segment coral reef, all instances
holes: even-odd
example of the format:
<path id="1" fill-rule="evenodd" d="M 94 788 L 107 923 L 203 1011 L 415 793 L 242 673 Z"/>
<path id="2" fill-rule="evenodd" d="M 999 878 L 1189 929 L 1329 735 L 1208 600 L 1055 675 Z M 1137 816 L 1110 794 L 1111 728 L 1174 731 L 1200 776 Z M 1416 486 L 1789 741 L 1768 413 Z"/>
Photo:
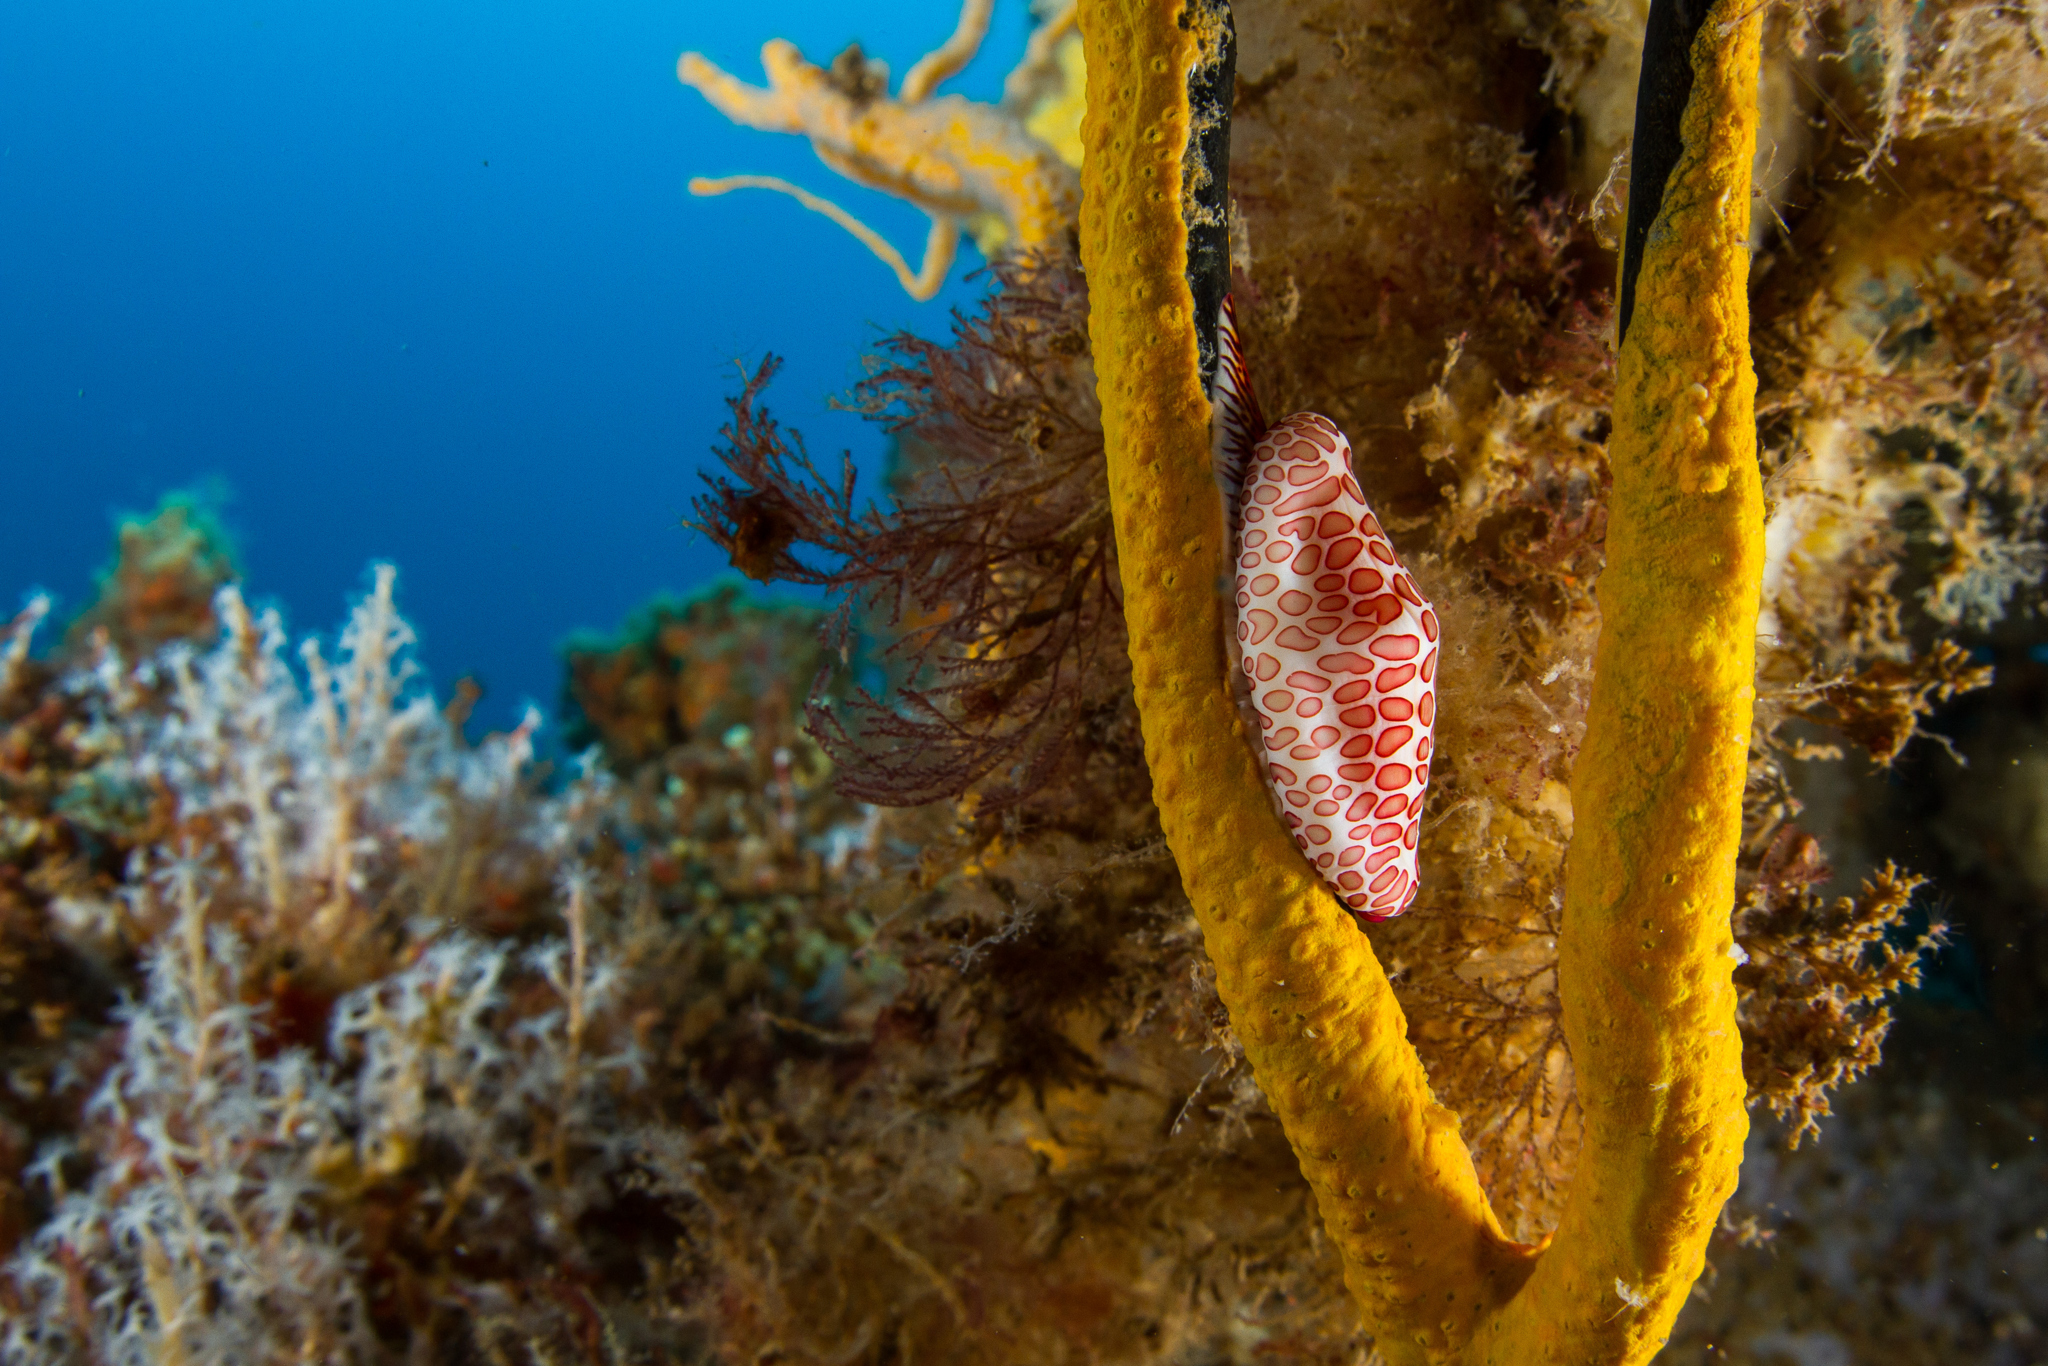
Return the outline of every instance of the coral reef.
<path id="1" fill-rule="evenodd" d="M 25 650 L 37 603 L 9 636 L 9 830 L 34 822 L 42 842 L 9 852 L 7 950 L 35 955 L 10 981 L 5 1130 L 6 1360 L 623 1360 L 972 1354 L 975 1360 L 1356 1358 L 1363 1346 L 1294 1166 L 1222 1018 L 1188 910 L 1142 797 L 1105 791 L 1054 829 L 1044 790 L 996 824 L 1023 837 L 1007 853 L 945 806 L 885 818 L 833 796 L 816 749 L 779 766 L 754 735 L 712 726 L 611 778 L 589 769 L 551 795 L 522 778 L 524 734 L 465 747 L 453 722 L 425 706 L 386 573 L 359 608 L 340 651 L 317 650 L 354 763 L 339 764 L 310 670 L 294 678 L 278 624 L 220 595 L 221 641 L 131 666 L 89 643 L 45 661 Z M 678 667 L 775 658 L 808 624 L 715 592 L 696 601 L 698 634 L 669 641 Z M 321 921 L 333 894 L 333 819 L 355 811 L 349 922 Z M 120 794 L 142 785 L 151 800 L 99 800 L 90 829 L 54 809 L 57 790 Z M 279 826 L 268 841 L 232 786 L 267 773 Z M 637 620 L 672 623 L 690 610 L 662 602 Z"/>
<path id="2" fill-rule="evenodd" d="M 389 572 L 376 574 L 340 637 L 293 647 L 277 617 L 248 609 L 216 532 L 173 507 L 126 530 L 101 602 L 64 631 L 34 599 L 0 637 L 0 1361 L 1375 1362 L 1396 1350 L 1362 1326 L 1301 1168 L 1226 1012 L 1144 763 L 1103 431 L 1069 197 L 1055 215 L 998 245 L 987 298 L 944 341 L 892 338 L 854 399 L 895 436 L 897 463 L 875 505 L 770 418 L 754 371 L 695 516 L 748 574 L 824 587 L 825 613 L 723 590 L 653 604 L 615 635 L 570 643 L 564 703 L 581 757 L 558 772 L 534 760 L 532 723 L 472 744 L 420 674 Z M 2021 1363 L 2040 1355 L 2042 1116 L 2006 1065 L 2039 1010 L 2034 864 L 2036 814 L 2026 637 L 2003 651 L 1994 695 L 1971 633 L 2006 630 L 2039 573 L 2042 236 L 2039 6 L 1839 0 L 1767 11 L 1751 308 L 1765 505 L 1762 630 L 1734 888 L 1735 1004 L 1752 1129 L 1743 1177 L 1665 1359 Z M 1555 1228 L 1586 1132 L 1558 991 L 1561 898 L 1615 495 L 1615 230 L 1643 7 L 1539 0 L 1507 7 L 1291 0 L 1240 8 L 1229 246 L 1246 347 L 1271 409 L 1326 412 L 1353 438 L 1356 472 L 1442 617 L 1441 709 L 1416 908 L 1370 937 L 1431 1092 L 1464 1126 L 1438 1135 L 1518 1242 Z M 1074 183 L 1079 45 L 1066 10 L 1049 10 L 1003 109 L 970 117 L 1049 185 Z M 976 23 L 902 97 L 861 57 L 789 71 L 813 135 L 856 107 L 917 127 Z M 1926 961 L 1936 907 L 1958 926 L 1943 981 L 1974 951 L 1999 964 L 1995 1024 L 1897 1004 Z M 917 197 L 908 136 L 828 163 Z M 986 188 L 935 213 L 990 228 L 1009 202 Z M 1833 797 L 1860 772 L 1912 778 L 1910 795 Z M 1857 801 L 1908 822 L 1917 844 L 1849 820 Z"/>
<path id="3" fill-rule="evenodd" d="M 184 616 L 152 627 L 171 644 L 131 664 L 99 629 L 51 662 L 22 649 L 39 611 L 17 620 L 8 651 L 7 1093 L 2 1358 L 10 1362 L 457 1359 L 557 1360 L 560 1350 L 660 1351 L 677 1360 L 691 1329 L 630 1307 L 647 1289 L 646 1260 L 672 1257 L 678 1225 L 635 1193 L 642 1134 L 662 1111 L 748 1067 L 765 1019 L 842 1018 L 894 965 L 852 958 L 871 931 L 843 896 L 874 870 L 875 827 L 859 810 L 819 789 L 820 755 L 762 752 L 744 726 L 665 747 L 623 780 L 589 764 L 552 794 L 536 786 L 531 736 L 538 717 L 472 748 L 424 690 L 385 566 L 333 647 L 306 640 L 295 671 L 275 613 L 252 613 L 232 585 L 213 598 L 216 641 L 177 639 Z M 702 668 L 777 664 L 790 632 L 773 612 L 713 594 L 682 615 L 698 624 L 722 611 Z M 684 1047 L 687 1068 L 663 1067 L 661 1050 Z"/>
<path id="4" fill-rule="evenodd" d="M 1438 1098 L 1461 1112 L 1482 1179 L 1511 1229 L 1529 1239 L 1550 1225 L 1579 1140 L 1577 1100 L 1558 1020 L 1554 967 L 1563 848 L 1574 822 L 1563 780 L 1580 745 L 1607 518 L 1611 301 L 1597 229 L 1543 196 L 1554 186 L 1601 183 L 1612 159 L 1560 135 L 1543 88 L 1547 59 L 1566 114 L 1587 70 L 1641 40 L 1625 14 L 1580 6 L 1523 6 L 1494 17 L 1390 5 L 1356 16 L 1285 6 L 1244 11 L 1233 149 L 1234 251 L 1251 352 L 1280 407 L 1315 406 L 1361 434 L 1360 479 L 1395 506 L 1390 525 L 1435 541 L 1417 571 L 1446 618 L 1441 794 L 1424 828 L 1425 905 L 1376 937 Z M 1858 180 L 1889 101 L 1871 51 L 1918 52 L 1960 23 L 2001 56 L 1964 80 L 1989 93 L 2039 78 L 2015 17 L 1974 5 L 1917 14 L 1815 5 L 1766 23 L 1764 200 L 1756 219 L 1761 432 L 1772 520 L 1764 558 L 1766 631 L 1745 803 L 1736 931 L 1750 960 L 1736 974 L 1750 1098 L 1790 1117 L 1789 1142 L 1827 1111 L 1829 1090 L 1867 1066 L 1890 1023 L 1883 997 L 1915 979 L 1926 920 L 1888 872 L 1843 901 L 1821 893 L 1827 865 L 1797 822 L 1812 768 L 1837 761 L 1828 732 L 1884 761 L 1900 756 L 1940 700 L 1983 684 L 1986 673 L 1942 638 L 1944 597 L 1904 578 L 1944 550 L 1913 492 L 1794 554 L 1785 510 L 1809 492 L 1838 501 L 1900 474 L 1997 520 L 1998 563 L 2025 566 L 2032 551 L 2032 497 L 1986 499 L 2023 482 L 2036 459 L 2025 439 L 1986 441 L 1987 463 L 1948 481 L 1959 457 L 1898 431 L 1945 408 L 1958 370 L 1937 354 L 1913 373 L 1865 347 L 1846 377 L 1781 362 L 1775 336 L 1815 337 L 1844 317 L 1845 299 L 1776 290 L 1834 257 L 1800 241 L 1836 204 L 1875 199 L 1890 225 L 1922 222 L 1902 175 L 1946 155 L 1935 142 L 1897 141 L 1875 190 Z M 708 519 L 743 564 L 846 541 L 853 489 L 758 461 L 768 445 L 748 440 Z M 985 489 L 1038 468 L 1025 434 L 1064 427 L 1059 413 L 1009 418 L 1016 437 L 905 447 L 909 466 Z M 953 773 L 977 869 L 1031 849 L 1041 818 L 1002 791 L 992 811 L 971 768 Z M 895 722 L 849 764 L 915 764 L 917 736 L 990 723 L 985 711 L 903 694 Z M 1066 602 L 1059 580 L 953 532 L 944 568 L 1023 601 Z M 1013 290 L 1027 315 L 1051 284 L 1083 288 L 1057 254 L 1002 277 L 1002 292 L 956 336 L 960 355 L 984 357 Z M 1817 380 L 1901 396 L 1904 406 L 1837 430 L 1792 391 Z M 1008 670 L 999 617 L 919 657 L 935 668 Z M 2004 130 L 1972 124 L 1983 158 L 2017 189 L 2033 154 L 2023 118 Z M 1835 485 L 1811 487 L 1795 474 L 1817 447 L 1855 454 Z M 1993 194 L 1982 211 L 2015 228 L 2007 259 L 2024 262 L 2040 236 Z M 878 532 L 934 519 L 930 497 L 870 515 Z M 2026 436 L 2032 382 L 2016 373 L 2004 429 Z M 1054 770 L 1041 791 L 1090 810 L 1090 787 Z M 973 497 L 948 495 L 947 513 L 1000 525 Z M 922 622 L 907 636 L 875 616 L 882 640 L 938 641 Z M 882 587 L 915 581 L 910 542 Z M 1955 313 L 1949 326 L 1971 347 L 1982 315 Z M 1824 105 L 1832 124 L 1808 138 L 1804 119 Z M 2024 331 L 2006 324 L 2017 353 L 2039 355 Z M 1787 628 L 1834 603 L 1813 632 Z M 1064 414 L 1077 429 L 1096 420 L 1079 405 Z M 838 510 L 791 487 L 833 491 Z"/>

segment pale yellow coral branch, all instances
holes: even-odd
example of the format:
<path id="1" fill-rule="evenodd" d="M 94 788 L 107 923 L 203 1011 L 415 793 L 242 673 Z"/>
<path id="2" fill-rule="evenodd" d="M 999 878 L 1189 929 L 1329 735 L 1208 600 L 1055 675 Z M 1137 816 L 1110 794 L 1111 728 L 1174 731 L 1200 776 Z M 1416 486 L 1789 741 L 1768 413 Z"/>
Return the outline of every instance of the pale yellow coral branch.
<path id="1" fill-rule="evenodd" d="M 939 84 L 958 72 L 973 58 L 986 34 L 993 7 L 993 0 L 964 0 L 959 20 L 954 32 L 948 40 L 916 63 L 903 79 L 898 99 L 905 104 L 918 103 L 928 98 Z"/>
<path id="2" fill-rule="evenodd" d="M 905 258 L 882 236 L 839 205 L 774 176 L 740 175 L 721 178 L 692 178 L 688 187 L 693 195 L 710 197 L 748 188 L 771 190 L 790 196 L 806 208 L 826 216 L 852 235 L 895 272 L 903 288 L 919 303 L 934 297 L 950 268 L 957 249 L 959 226 L 957 220 L 949 216 L 934 217 L 920 270 L 913 272 Z"/>
<path id="3" fill-rule="evenodd" d="M 737 79 L 696 52 L 683 52 L 677 63 L 678 80 L 695 89 L 732 122 L 764 131 L 791 133 L 806 132 L 801 107 L 778 89 L 761 90 Z M 763 51 L 763 65 L 773 72 L 779 54 L 771 42 Z"/>
<path id="4" fill-rule="evenodd" d="M 826 165 L 855 183 L 908 200 L 935 220 L 924 270 L 914 274 L 870 231 L 835 206 L 766 177 L 736 178 L 727 188 L 748 184 L 780 189 L 840 223 L 892 266 L 916 298 L 934 294 L 964 226 L 987 254 L 1055 247 L 1074 220 L 1080 196 L 1073 155 L 1046 142 L 1027 125 L 1037 112 L 931 94 L 934 87 L 970 59 L 985 33 L 991 0 L 966 0 L 955 34 L 912 69 L 900 100 L 852 89 L 832 72 L 807 61 L 793 44 L 775 39 L 760 51 L 766 89 L 740 82 L 697 53 L 682 54 L 677 76 L 734 122 L 761 130 L 803 134 Z M 1057 64 L 1041 79 L 1054 94 L 1077 95 L 1060 87 L 1067 67 Z M 1051 24 L 1065 24 L 1065 12 L 1057 9 Z"/>

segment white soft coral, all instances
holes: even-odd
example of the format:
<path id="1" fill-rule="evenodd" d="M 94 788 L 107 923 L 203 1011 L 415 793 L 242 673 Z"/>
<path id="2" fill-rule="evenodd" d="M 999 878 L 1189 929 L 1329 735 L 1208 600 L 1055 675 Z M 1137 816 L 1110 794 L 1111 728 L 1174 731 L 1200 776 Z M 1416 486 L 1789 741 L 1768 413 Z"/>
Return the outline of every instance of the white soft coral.
<path id="1" fill-rule="evenodd" d="M 399 965 L 388 967 L 388 946 L 346 959 L 329 950 L 362 938 L 409 846 L 447 842 L 486 816 L 529 854 L 559 866 L 608 819 L 610 783 L 588 769 L 556 798 L 540 799 L 526 780 L 538 716 L 473 748 L 434 706 L 412 658 L 413 633 L 393 605 L 394 571 L 380 565 L 330 658 L 312 641 L 301 648 L 304 678 L 292 669 L 277 614 L 252 612 L 233 586 L 215 598 L 220 639 L 206 650 L 178 644 L 131 669 L 104 639 L 67 685 L 89 712 L 80 747 L 95 757 L 95 785 L 170 797 L 175 857 L 161 845 L 138 852 L 112 917 L 145 955 L 147 994 L 117 1018 L 119 1055 L 85 1108 L 80 1141 L 50 1144 L 33 1167 L 54 1210 L 0 1271 L 0 1363 L 244 1364 L 378 1361 L 341 1197 L 398 1178 L 441 1207 L 429 1241 L 504 1234 L 562 1254 L 577 1216 L 604 1196 L 626 1153 L 612 1098 L 640 1080 L 640 1056 L 620 1018 L 624 983 L 613 953 L 592 939 L 590 878 L 572 870 L 561 888 L 568 935 L 521 952 L 445 926 L 419 905 Z M 292 952 L 362 983 L 334 1005 L 330 1057 L 279 1044 L 246 961 L 259 946 L 263 963 Z M 34 623 L 28 613 L 0 641 L 0 659 L 12 659 Z"/>
<path id="2" fill-rule="evenodd" d="M 193 860 L 180 859 L 161 869 L 152 882 L 176 912 L 149 965 L 147 996 L 125 1012 L 122 1052 L 85 1111 L 103 1161 L 85 1189 L 63 1190 L 61 1151 L 38 1168 L 58 1199 L 53 1216 L 26 1241 L 8 1269 L 25 1309 L 0 1324 L 0 1358 L 13 1366 L 90 1361 L 139 1366 L 179 1363 L 356 1362 L 373 1356 L 354 1264 L 344 1243 L 323 1218 L 317 1169 L 342 1142 L 346 1101 L 319 1062 L 298 1048 L 266 1054 L 260 1015 L 244 1001 L 242 946 L 234 934 L 208 923 L 207 875 Z"/>

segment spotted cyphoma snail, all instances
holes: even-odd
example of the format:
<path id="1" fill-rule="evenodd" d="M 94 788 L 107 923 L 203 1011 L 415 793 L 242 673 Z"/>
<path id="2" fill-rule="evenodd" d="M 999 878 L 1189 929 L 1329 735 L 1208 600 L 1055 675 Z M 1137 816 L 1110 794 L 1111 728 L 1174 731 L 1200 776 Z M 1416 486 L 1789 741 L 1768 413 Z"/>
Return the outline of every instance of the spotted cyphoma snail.
<path id="1" fill-rule="evenodd" d="M 1352 472 L 1350 443 L 1331 421 L 1315 413 L 1297 413 L 1267 428 L 1259 411 L 1236 335 L 1232 304 L 1226 295 L 1220 310 L 1213 398 L 1215 463 L 1232 533 L 1237 647 L 1261 731 L 1266 775 L 1299 847 L 1361 921 L 1384 920 L 1405 911 L 1417 895 L 1417 844 L 1432 751 L 1440 623 L 1367 504 Z"/>

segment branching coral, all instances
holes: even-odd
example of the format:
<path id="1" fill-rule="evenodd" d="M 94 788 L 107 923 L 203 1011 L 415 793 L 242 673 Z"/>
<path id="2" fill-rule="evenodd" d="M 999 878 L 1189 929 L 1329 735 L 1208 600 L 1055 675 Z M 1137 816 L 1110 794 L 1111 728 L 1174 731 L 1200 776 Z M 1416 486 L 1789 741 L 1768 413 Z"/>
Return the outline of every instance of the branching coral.
<path id="1" fill-rule="evenodd" d="M 121 1054 L 85 1111 L 87 1133 L 103 1140 L 102 1165 L 83 1190 L 68 1190 L 66 1146 L 46 1150 L 36 1167 L 58 1206 L 8 1268 L 16 1303 L 0 1331 L 0 1355 L 13 1364 L 97 1360 L 126 1363 L 358 1361 L 369 1357 L 369 1318 L 351 1249 L 323 1213 L 318 1168 L 344 1147 L 345 1100 L 316 1060 L 301 1048 L 280 1049 L 248 1000 L 246 947 L 232 931 L 209 924 L 211 871 L 187 859 L 158 870 L 144 894 L 165 901 L 172 917 L 151 964 L 147 998 L 126 1013 Z"/>
<path id="2" fill-rule="evenodd" d="M 731 120 L 759 129 L 805 135 L 825 165 L 856 183 L 911 201 L 933 219 L 922 262 L 916 271 L 879 235 L 837 205 L 774 177 L 742 176 L 691 181 L 692 193 L 711 196 L 746 187 L 783 191 L 848 230 L 890 267 L 913 299 L 930 299 L 944 281 L 964 226 L 985 255 L 1042 249 L 1057 240 L 1073 217 L 1078 189 L 1073 163 L 1062 155 L 1061 109 L 1071 75 L 1062 40 L 1073 25 L 1071 2 L 1048 14 L 1001 103 L 992 106 L 934 92 L 973 57 L 986 31 L 994 0 L 965 0 L 956 33 L 907 72 L 895 98 L 887 96 L 888 68 L 851 47 L 825 69 L 805 61 L 793 45 L 779 40 L 765 44 L 761 55 L 768 88 L 748 87 L 694 52 L 680 58 L 677 74 Z"/>
<path id="3" fill-rule="evenodd" d="M 414 1175 L 438 1156 L 450 1159 L 452 1178 L 428 1182 L 415 1196 L 432 1214 L 428 1246 L 493 1238 L 494 1255 L 512 1264 L 562 1248 L 581 1215 L 608 1202 L 631 1139 L 616 1128 L 616 1097 L 646 1084 L 641 1050 L 618 1029 L 625 984 L 613 953 L 591 946 L 591 879 L 587 871 L 571 869 L 563 895 L 568 937 L 539 945 L 527 954 L 526 974 L 545 983 L 550 1000 L 527 985 L 515 1002 L 512 955 L 503 947 L 460 934 L 423 944 L 416 962 L 336 1001 L 331 1035 L 334 1054 L 359 1062 L 354 1084 L 355 1170 L 329 1177 L 345 1187 L 351 1176 L 369 1187 Z M 504 1216 L 515 1209 L 527 1215 L 527 1228 Z"/>
<path id="4" fill-rule="evenodd" d="M 390 1311 L 362 1287 L 361 1231 L 329 1213 L 356 1129 L 380 1141 L 391 1111 L 432 1112 L 426 1078 L 371 1068 L 354 1088 L 315 1050 L 337 990 L 387 970 L 390 927 L 363 912 L 389 895 L 404 841 L 435 841 L 465 807 L 488 806 L 517 790 L 528 750 L 524 731 L 465 751 L 418 687 L 387 566 L 343 633 L 334 664 L 309 640 L 303 685 L 285 663 L 283 633 L 274 614 L 252 615 L 231 586 L 211 606 L 222 639 L 204 652 L 182 642 L 131 670 L 104 644 L 95 668 L 76 682 L 97 733 L 95 783 L 152 792 L 170 809 L 158 846 L 184 850 L 158 877 L 146 852 L 116 898 L 71 912 L 68 933 L 87 947 L 139 946 L 151 966 L 151 993 L 122 1030 L 122 1055 L 82 1117 L 87 1152 L 99 1162 L 88 1183 L 61 1203 L 13 1268 L 18 1359 L 283 1360 L 306 1348 L 329 1360 L 369 1359 L 372 1327 Z M 500 1070 L 463 1089 L 462 1105 L 529 1105 L 524 1078 L 560 1077 L 556 1056 L 573 1074 L 579 1049 L 545 1011 L 528 1009 L 474 1022 L 490 1031 L 449 1045 Z M 580 951 L 574 973 L 536 968 L 580 1014 L 590 980 Z M 548 1087 L 542 1144 L 579 1110 L 574 1086 Z M 58 1147 L 43 1168 L 60 1188 L 67 1161 Z M 504 1131 L 479 1137 L 506 1155 L 521 1151 Z M 494 1041 L 525 1019 L 527 1037 Z"/>
<path id="5" fill-rule="evenodd" d="M 251 613 L 233 586 L 216 595 L 217 642 L 180 641 L 132 666 L 101 636 L 63 670 L 23 653 L 7 697 L 10 817 L 34 818 L 35 841 L 9 852 L 7 949 L 48 979 L 2 1004 L 10 1023 L 4 1145 L 7 1362 L 375 1360 L 474 1350 L 539 1362 L 564 1350 L 674 1349 L 680 1328 L 628 1312 L 608 1268 L 663 1254 L 676 1226 L 650 1210 L 617 1223 L 641 1124 L 678 1095 L 675 1077 L 656 1095 L 647 1044 L 690 1048 L 692 1084 L 740 1070 L 759 1033 L 739 1004 L 797 1021 L 815 1010 L 836 1021 L 873 974 L 849 961 L 866 927 L 841 892 L 873 871 L 876 833 L 855 808 L 822 792 L 816 748 L 771 756 L 740 733 L 675 747 L 623 783 L 590 769 L 549 798 L 531 786 L 531 724 L 471 748 L 425 693 L 384 566 L 331 653 L 309 640 L 294 671 L 276 615 Z M 65 895 L 19 886 L 20 859 L 66 860 L 96 839 L 135 851 L 113 870 L 36 871 Z M 109 1022 L 106 999 L 140 964 L 150 984 L 142 1005 Z M 64 789 L 94 792 L 91 831 L 57 809 Z M 71 768 L 27 785 L 31 763 Z M 729 641 L 742 658 L 773 639 Z"/>
<path id="6" fill-rule="evenodd" d="M 35 632 L 51 611 L 52 602 L 48 594 L 38 593 L 31 596 L 7 627 L 4 647 L 0 647 L 0 697 L 11 696 L 22 683 L 27 672 L 30 650 Z"/>
<path id="7" fill-rule="evenodd" d="M 827 640 L 843 654 L 861 626 L 888 637 L 879 655 L 897 686 L 889 704 L 863 689 L 845 704 L 813 698 L 811 727 L 841 766 L 841 790 L 865 799 L 908 805 L 974 790 L 990 812 L 1012 806 L 1044 786 L 1054 772 L 1111 729 L 1127 684 L 1117 613 L 1115 564 L 1083 335 L 1087 295 L 1070 260 L 1054 256 L 1001 267 L 1001 294 L 945 348 L 904 334 L 888 342 L 889 357 L 861 384 L 857 401 L 898 436 L 903 451 L 891 508 L 856 507 L 851 467 L 829 483 L 757 404 L 772 369 L 758 371 L 734 406 L 723 457 L 727 470 L 694 505 L 694 523 L 751 573 L 830 587 L 843 599 Z"/>

